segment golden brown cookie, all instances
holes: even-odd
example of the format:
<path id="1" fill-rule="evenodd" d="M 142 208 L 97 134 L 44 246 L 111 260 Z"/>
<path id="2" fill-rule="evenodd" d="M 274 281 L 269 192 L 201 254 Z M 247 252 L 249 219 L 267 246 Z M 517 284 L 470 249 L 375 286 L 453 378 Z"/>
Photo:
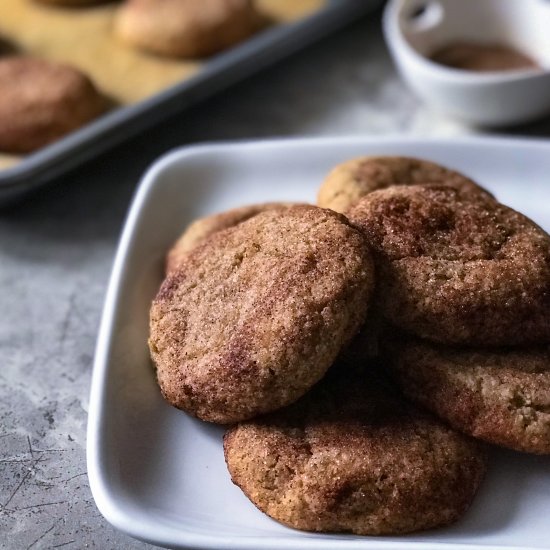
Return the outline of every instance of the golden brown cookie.
<path id="1" fill-rule="evenodd" d="M 198 219 L 191 223 L 169 251 L 166 258 L 166 273 L 168 274 L 174 271 L 187 253 L 211 235 L 217 232 L 234 226 L 264 211 L 287 208 L 296 204 L 294 203 L 275 202 L 271 203 L 256 204 L 240 207 Z"/>
<path id="2" fill-rule="evenodd" d="M 261 20 L 251 0 L 127 0 L 116 17 L 115 30 L 122 40 L 135 47 L 158 54 L 179 57 L 196 58 L 205 57 L 228 48 L 247 38 L 259 29 Z"/>
<path id="3" fill-rule="evenodd" d="M 437 185 L 397 186 L 374 192 L 362 198 L 349 212 L 349 218 L 363 233 L 373 250 L 378 273 L 377 305 L 384 316 L 397 326 L 426 339 L 443 343 L 485 346 L 517 345 L 550 342 L 550 236 L 528 218 L 486 196 Z"/>
<path id="4" fill-rule="evenodd" d="M 343 216 L 312 206 L 301 205 L 289 209 L 264 212 L 232 228 L 217 233 L 189 253 L 176 271 L 164 281 L 151 308 L 149 345 L 163 395 L 171 404 L 204 420 L 221 423 L 231 423 L 282 407 L 296 400 L 322 377 L 346 342 L 352 338 L 365 318 L 373 280 L 373 269 L 369 251 L 360 233 L 351 227 Z"/>
<path id="5" fill-rule="evenodd" d="M 373 191 L 386 188 L 393 185 L 404 185 L 434 183 L 449 185 L 468 191 L 489 193 L 470 179 L 459 173 L 432 162 L 415 158 L 392 156 L 366 156 L 349 160 L 334 167 L 325 179 L 318 192 L 317 205 L 344 213 L 361 198 Z"/>
<path id="6" fill-rule="evenodd" d="M 314 389 L 290 407 L 230 428 L 224 438 L 224 451 L 227 465 L 233 481 L 260 510 L 287 526 L 308 531 L 333 532 L 349 532 L 360 535 L 382 535 L 406 533 L 446 525 L 459 519 L 468 509 L 485 472 L 485 454 L 474 441 L 450 429 L 432 417 L 420 412 L 400 398 L 396 390 L 367 371 L 357 374 L 340 367 L 331 371 Z"/>
<path id="7" fill-rule="evenodd" d="M 412 400 L 430 410 L 458 430 L 489 442 L 521 451 L 540 454 L 550 454 L 550 347 L 491 350 L 462 349 L 440 346 L 402 336 L 391 341 L 387 348 L 390 367 L 403 391 Z"/>
<path id="8" fill-rule="evenodd" d="M 0 151 L 17 154 L 31 152 L 52 142 L 87 123 L 101 114 L 106 106 L 105 101 L 87 77 L 72 67 L 44 60 L 20 56 L 8 56 L 0 58 Z"/>

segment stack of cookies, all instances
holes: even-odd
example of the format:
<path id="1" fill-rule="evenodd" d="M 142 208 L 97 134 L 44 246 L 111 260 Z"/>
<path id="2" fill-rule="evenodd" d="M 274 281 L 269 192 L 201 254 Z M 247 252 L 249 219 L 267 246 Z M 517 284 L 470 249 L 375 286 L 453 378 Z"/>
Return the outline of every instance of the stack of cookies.
<path id="1" fill-rule="evenodd" d="M 431 411 L 458 430 L 489 442 L 526 452 L 550 455 L 550 236 L 525 216 L 505 206 L 458 174 L 442 179 L 446 184 L 395 186 L 367 194 L 347 207 L 348 218 L 363 232 L 374 255 L 377 273 L 376 312 L 386 325 L 380 357 L 389 367 L 407 397 Z M 323 185 L 320 196 L 340 196 L 338 207 L 342 205 L 342 189 L 350 196 L 360 194 L 380 165 L 377 181 L 397 173 L 394 163 L 402 163 L 414 176 L 413 181 L 432 181 L 420 165 L 412 170 L 406 159 L 364 159 L 346 164 L 348 172 L 344 176 L 342 166 L 335 170 Z M 437 177 L 436 169 L 426 168 Z"/>
<path id="2" fill-rule="evenodd" d="M 193 222 L 167 255 L 166 277 L 151 307 L 149 344 L 161 391 L 169 403 L 205 421 L 230 425 L 223 442 L 230 477 L 259 509 L 288 526 L 304 530 L 377 535 L 403 533 L 450 524 L 466 512 L 480 484 L 486 468 L 485 449 L 470 436 L 528 451 L 550 453 L 550 374 L 546 342 L 550 342 L 550 238 L 531 221 L 497 202 L 491 195 L 463 175 L 426 161 L 392 157 L 354 159 L 335 168 L 322 185 L 317 205 L 274 203 L 244 207 Z M 385 371 L 390 371 L 404 392 L 400 392 Z"/>

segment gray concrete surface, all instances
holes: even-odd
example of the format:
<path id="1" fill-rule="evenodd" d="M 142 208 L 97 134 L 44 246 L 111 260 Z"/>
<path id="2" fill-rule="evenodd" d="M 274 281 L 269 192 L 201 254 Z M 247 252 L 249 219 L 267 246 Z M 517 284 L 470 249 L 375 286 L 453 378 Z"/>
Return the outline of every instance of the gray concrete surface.
<path id="1" fill-rule="evenodd" d="M 103 298 L 120 229 L 138 179 L 149 163 L 165 150 L 181 144 L 201 141 L 276 136 L 397 133 L 420 135 L 453 135 L 475 131 L 434 113 L 417 102 L 397 76 L 385 50 L 377 16 L 362 21 L 161 126 L 89 164 L 57 184 L 0 213 L 0 519 L 0 549 L 75 548 L 125 549 L 149 547 L 116 531 L 99 515 L 89 490 L 85 459 L 85 433 L 93 352 Z M 549 136 L 550 119 L 533 125 L 515 129 L 516 134 Z"/>

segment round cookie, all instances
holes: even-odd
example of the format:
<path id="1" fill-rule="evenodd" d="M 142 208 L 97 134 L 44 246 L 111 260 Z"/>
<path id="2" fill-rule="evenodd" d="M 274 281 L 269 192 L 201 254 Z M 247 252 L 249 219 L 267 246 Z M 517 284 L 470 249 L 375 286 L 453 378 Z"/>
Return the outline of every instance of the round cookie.
<path id="1" fill-rule="evenodd" d="M 290 407 L 230 428 L 224 438 L 224 453 L 232 480 L 260 510 L 285 525 L 302 530 L 326 532 L 349 532 L 359 535 L 384 535 L 405 533 L 447 525 L 463 515 L 471 503 L 485 472 L 485 455 L 475 441 L 455 432 L 432 417 L 420 412 L 399 398 L 397 391 L 367 372 L 352 373 L 344 368 L 333 370 L 310 392 Z"/>
<path id="2" fill-rule="evenodd" d="M 157 54 L 178 57 L 198 58 L 207 56 L 226 49 L 247 38 L 259 29 L 261 20 L 251 0 L 127 0 L 119 12 L 115 21 L 115 31 L 122 40 L 138 48 Z"/>
<path id="3" fill-rule="evenodd" d="M 403 391 L 410 399 L 430 410 L 458 430 L 486 441 L 521 451 L 540 454 L 550 454 L 550 346 L 512 350 L 483 350 L 461 349 L 434 345 L 415 339 L 401 338 L 392 342 L 388 347 L 391 368 Z"/>
<path id="4" fill-rule="evenodd" d="M 364 320 L 373 283 L 373 269 L 369 251 L 360 233 L 351 227 L 344 217 L 328 210 L 302 205 L 283 210 L 264 212 L 232 228 L 217 233 L 189 253 L 176 271 L 164 281 L 151 308 L 149 345 L 163 395 L 171 404 L 205 420 L 220 423 L 231 423 L 282 407 L 296 400 L 322 377 L 346 342 L 353 337 Z"/>
<path id="5" fill-rule="evenodd" d="M 294 203 L 275 202 L 271 203 L 256 204 L 240 207 L 198 219 L 191 223 L 169 251 L 166 258 L 166 273 L 168 274 L 174 271 L 189 251 L 193 249 L 211 235 L 219 231 L 235 226 L 244 221 L 264 211 L 287 208 L 296 204 Z"/>
<path id="6" fill-rule="evenodd" d="M 545 343 L 550 341 L 550 236 L 528 218 L 484 195 L 460 191 L 455 188 L 435 185 L 399 186 L 373 192 L 360 200 L 349 212 L 349 219 L 362 231 L 373 250 L 378 273 L 377 305 L 382 314 L 397 326 L 419 336 L 436 342 L 477 346 L 495 346 Z"/>
<path id="7" fill-rule="evenodd" d="M 29 153 L 54 141 L 85 124 L 101 114 L 105 107 L 105 101 L 88 78 L 76 69 L 69 66 L 24 56 L 8 56 L 0 59 L 0 151 L 17 154 Z"/>
<path id="8" fill-rule="evenodd" d="M 329 208 L 345 214 L 359 199 L 375 190 L 382 189 L 395 185 L 405 185 L 435 183 L 453 186 L 466 191 L 489 193 L 470 179 L 458 172 L 446 168 L 435 163 L 415 158 L 391 156 L 366 156 L 349 160 L 335 166 L 327 176 L 319 189 L 317 203 L 320 207 Z"/>

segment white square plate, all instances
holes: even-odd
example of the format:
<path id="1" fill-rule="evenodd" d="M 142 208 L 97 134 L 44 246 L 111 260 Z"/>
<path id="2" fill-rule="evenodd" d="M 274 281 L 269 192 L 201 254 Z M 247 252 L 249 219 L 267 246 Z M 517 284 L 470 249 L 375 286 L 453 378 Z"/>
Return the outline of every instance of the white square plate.
<path id="1" fill-rule="evenodd" d="M 281 526 L 258 511 L 231 482 L 224 461 L 221 442 L 224 429 L 192 419 L 164 402 L 156 385 L 147 347 L 149 305 L 162 279 L 163 254 L 188 223 L 197 217 L 247 203 L 283 200 L 314 201 L 319 184 L 332 165 L 352 157 L 367 154 L 409 155 L 430 159 L 465 172 L 495 193 L 502 201 L 527 214 L 550 230 L 550 142 L 484 138 L 439 141 L 378 138 L 306 139 L 192 147 L 170 153 L 155 164 L 144 177 L 128 216 L 116 257 L 105 304 L 96 353 L 89 413 L 88 440 L 88 469 L 92 493 L 101 512 L 114 526 L 139 539 L 170 547 L 224 549 L 390 549 L 415 548 L 448 549 L 466 545 L 477 548 L 550 548 L 550 457 L 537 457 L 499 450 L 493 451 L 489 472 L 472 507 L 464 519 L 451 527 L 407 536 L 382 538 L 304 533 Z"/>

